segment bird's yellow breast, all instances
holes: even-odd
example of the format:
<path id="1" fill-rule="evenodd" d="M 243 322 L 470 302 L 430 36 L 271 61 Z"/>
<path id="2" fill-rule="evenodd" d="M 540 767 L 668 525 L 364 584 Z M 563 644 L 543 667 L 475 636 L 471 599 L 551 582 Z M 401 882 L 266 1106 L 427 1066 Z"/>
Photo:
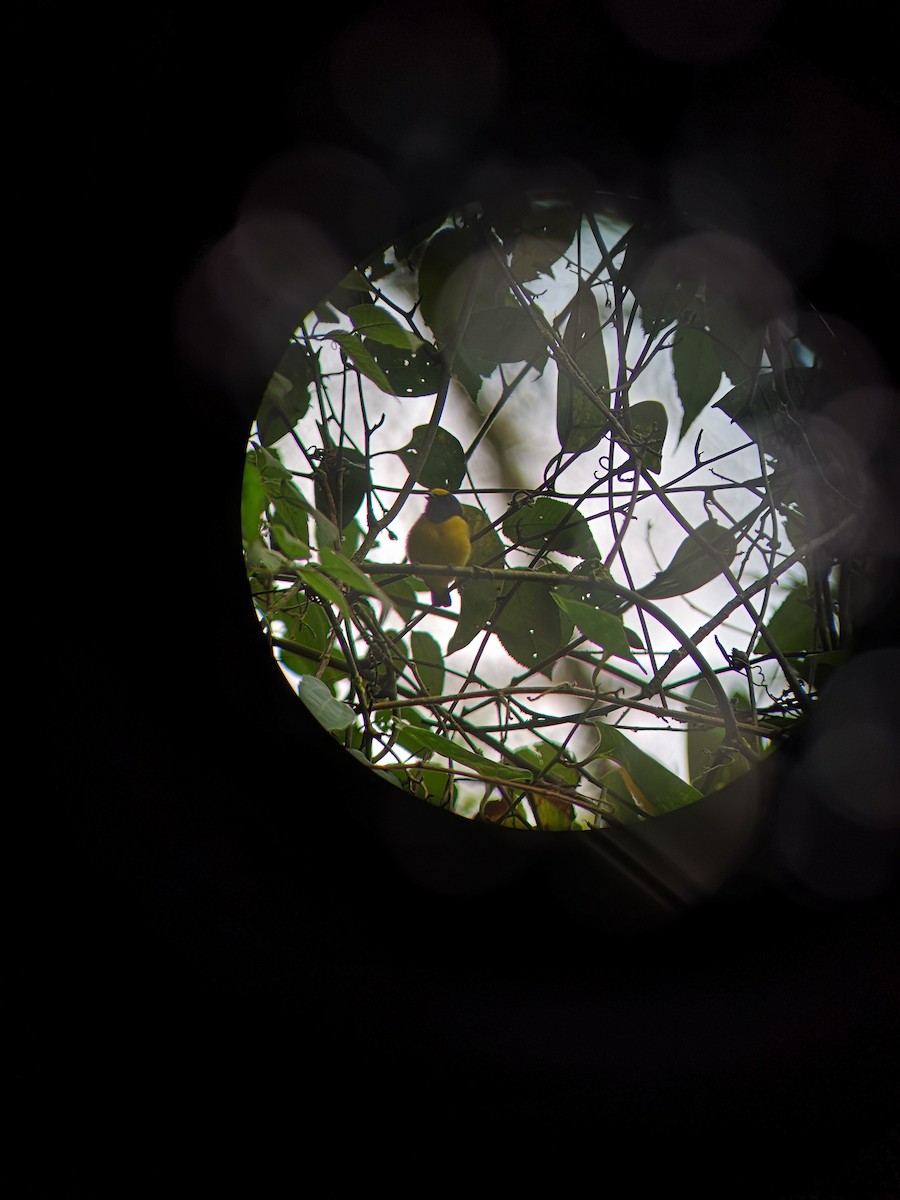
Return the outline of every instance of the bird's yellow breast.
<path id="1" fill-rule="evenodd" d="M 468 527 L 464 517 L 454 515 L 439 523 L 435 523 L 425 518 L 420 519 L 409 533 L 408 551 L 411 561 L 436 565 L 447 564 L 462 566 L 467 563 L 471 550 Z"/>

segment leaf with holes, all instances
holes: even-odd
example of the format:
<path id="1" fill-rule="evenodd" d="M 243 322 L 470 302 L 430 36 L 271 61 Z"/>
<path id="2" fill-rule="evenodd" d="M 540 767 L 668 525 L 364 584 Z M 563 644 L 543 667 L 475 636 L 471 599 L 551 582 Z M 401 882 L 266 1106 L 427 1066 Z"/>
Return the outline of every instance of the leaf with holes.
<path id="1" fill-rule="evenodd" d="M 401 458 L 409 473 L 419 483 L 428 488 L 443 487 L 454 493 L 461 483 L 465 472 L 465 453 L 459 441 L 445 429 L 438 427 L 426 461 L 422 462 L 422 452 L 428 437 L 429 426 L 421 425 L 414 429 L 409 444 L 394 453 Z"/>

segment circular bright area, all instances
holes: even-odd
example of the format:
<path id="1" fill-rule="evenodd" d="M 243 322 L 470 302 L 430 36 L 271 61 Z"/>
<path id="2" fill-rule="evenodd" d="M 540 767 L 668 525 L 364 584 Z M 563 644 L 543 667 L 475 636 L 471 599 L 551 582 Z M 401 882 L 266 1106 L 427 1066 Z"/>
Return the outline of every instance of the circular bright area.
<path id="1" fill-rule="evenodd" d="M 615 197 L 558 191 L 489 199 L 436 217 L 360 263 L 299 321 L 250 429 L 244 478 L 241 531 L 253 603 L 273 653 L 300 700 L 331 735 L 392 785 L 460 815 L 522 829 L 579 830 L 672 812 L 750 771 L 791 733 L 851 650 L 854 615 L 865 600 L 864 564 L 855 555 L 869 504 L 864 446 L 855 442 L 838 339 L 827 324 L 806 311 L 776 268 L 752 245 L 720 232 L 679 231 Z"/>

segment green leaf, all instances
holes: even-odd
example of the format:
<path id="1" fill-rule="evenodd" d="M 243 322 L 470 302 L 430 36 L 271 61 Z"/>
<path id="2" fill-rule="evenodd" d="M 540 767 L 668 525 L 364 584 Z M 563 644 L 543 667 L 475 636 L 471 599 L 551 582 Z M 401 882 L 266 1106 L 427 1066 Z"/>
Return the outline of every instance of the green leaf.
<path id="1" fill-rule="evenodd" d="M 526 282 L 536 279 L 540 275 L 551 273 L 551 268 L 571 246 L 577 234 L 582 218 L 580 208 L 567 203 L 554 203 L 544 204 L 537 202 L 515 222 L 516 232 L 514 239 L 501 234 L 508 246 L 512 242 L 511 271 L 520 282 Z"/>
<path id="2" fill-rule="evenodd" d="M 788 595 L 764 627 L 784 655 L 806 655 L 794 664 L 797 674 L 808 683 L 824 684 L 832 672 L 843 663 L 847 651 L 821 651 L 815 616 L 815 602 L 805 584 L 798 584 Z M 757 654 L 768 654 L 768 646 L 761 633 L 757 638 L 752 651 Z"/>
<path id="3" fill-rule="evenodd" d="M 506 277 L 476 230 L 467 228 L 446 228 L 438 231 L 428 244 L 420 265 L 418 278 L 421 316 L 441 342 L 447 342 L 462 314 L 471 289 L 475 288 L 474 309 L 502 304 L 504 295 L 509 291 Z"/>
<path id="4" fill-rule="evenodd" d="M 687 726 L 687 738 L 688 772 L 693 785 L 700 786 L 701 778 L 709 772 L 724 738 L 724 727 L 700 723 Z M 719 711 L 717 701 L 707 679 L 700 679 L 689 695 L 691 700 L 708 707 L 712 711 Z"/>
<path id="5" fill-rule="evenodd" d="M 543 335 L 527 311 L 520 307 L 505 306 L 480 309 L 472 313 L 457 354 L 482 376 L 488 376 L 499 363 L 527 361 L 532 362 L 539 371 L 544 368 L 549 352 Z"/>
<path id="6" fill-rule="evenodd" d="M 366 347 L 371 353 L 373 361 L 389 382 L 392 394 L 400 398 L 432 395 L 436 394 L 440 385 L 442 366 L 440 355 L 429 342 L 423 342 L 414 350 L 387 345 L 367 338 Z"/>
<path id="7" fill-rule="evenodd" d="M 447 653 L 452 653 L 468 645 L 474 637 L 484 630 L 493 611 L 500 591 L 500 583 L 494 580 L 473 578 L 464 580 L 459 586 L 460 596 L 460 613 L 455 630 L 448 645 Z M 505 547 L 483 511 L 475 506 L 463 505 L 463 512 L 470 530 L 472 549 L 469 566 L 486 565 L 498 570 L 504 566 Z"/>
<path id="8" fill-rule="evenodd" d="M 439 696 L 443 693 L 445 670 L 440 647 L 434 638 L 427 633 L 415 631 L 411 634 L 411 643 L 412 657 L 417 671 L 428 694 L 434 696 Z"/>
<path id="9" fill-rule="evenodd" d="M 311 555 L 311 550 L 307 542 L 296 537 L 283 525 L 272 522 L 271 531 L 273 539 L 273 545 L 282 553 L 291 559 L 309 559 Z"/>
<path id="10" fill-rule="evenodd" d="M 282 525 L 291 534 L 301 542 L 309 543 L 308 516 L 308 505 L 297 488 L 291 483 L 282 486 L 281 493 L 273 510 L 272 525 Z"/>
<path id="11" fill-rule="evenodd" d="M 697 264 L 690 254 L 680 254 L 677 247 L 665 246 L 660 250 L 659 232 L 644 228 L 633 229 L 628 236 L 628 245 L 620 277 L 631 289 L 639 304 L 642 329 L 648 337 L 655 337 L 678 320 L 693 321 L 701 308 L 704 283 Z"/>
<path id="12" fill-rule="evenodd" d="M 482 386 L 485 378 L 461 355 L 455 355 L 452 370 L 453 378 L 470 399 L 474 405 L 477 401 Z M 490 364 L 480 364 L 487 369 Z"/>
<path id="13" fill-rule="evenodd" d="M 341 549 L 346 558 L 352 558 L 361 543 L 363 535 L 363 531 L 357 520 L 353 520 L 342 529 Z"/>
<path id="14" fill-rule="evenodd" d="M 733 532 L 710 519 L 700 525 L 680 544 L 671 561 L 647 586 L 639 589 L 642 596 L 651 600 L 684 595 L 698 589 L 719 576 L 733 561 L 737 552 L 737 538 Z"/>
<path id="15" fill-rule="evenodd" d="M 307 413 L 310 401 L 309 388 L 315 377 L 314 359 L 304 344 L 292 341 L 282 357 L 266 389 L 257 414 L 257 428 L 260 442 L 265 446 L 271 446 L 287 434 Z"/>
<path id="16" fill-rule="evenodd" d="M 332 291 L 327 298 L 328 302 L 342 312 L 348 313 L 350 308 L 362 304 L 361 296 L 370 294 L 369 282 L 355 266 Z"/>
<path id="17" fill-rule="evenodd" d="M 614 591 L 590 584 L 575 583 L 570 585 L 561 585 L 558 590 L 561 596 L 588 603 L 593 608 L 612 613 L 621 613 L 627 605 Z M 598 583 L 606 582 L 611 583 L 615 582 L 611 572 L 598 557 L 592 557 L 577 564 L 572 570 L 571 575 L 586 575 L 595 577 Z"/>
<path id="18" fill-rule="evenodd" d="M 723 301 L 717 301 L 707 306 L 706 319 L 714 351 L 725 373 L 734 385 L 749 382 L 759 371 L 762 346 L 761 330 L 750 323 L 739 307 Z"/>
<path id="19" fill-rule="evenodd" d="M 511 542 L 528 549 L 542 549 L 569 557 L 600 558 L 599 553 L 585 518 L 574 506 L 555 499 L 542 498 L 520 508 L 510 508 L 503 519 L 503 533 Z"/>
<path id="20" fill-rule="evenodd" d="M 715 756 L 709 770 L 703 775 L 692 782 L 705 796 L 719 790 L 751 770 L 751 763 L 735 748 L 722 746 Z"/>
<path id="21" fill-rule="evenodd" d="M 526 795 L 532 808 L 538 829 L 547 832 L 566 832 L 571 830 L 575 815 L 573 802 L 539 793 Z"/>
<path id="22" fill-rule="evenodd" d="M 324 600 L 334 605 L 349 619 L 351 615 L 346 598 L 340 588 L 326 575 L 313 565 L 297 568 L 297 575 L 318 595 Z"/>
<path id="23" fill-rule="evenodd" d="M 798 584 L 790 592 L 766 624 L 765 628 L 784 655 L 812 651 L 816 646 L 815 604 L 805 584 Z M 752 653 L 757 654 L 767 653 L 767 643 L 760 632 L 753 646 Z"/>
<path id="24" fill-rule="evenodd" d="M 429 590 L 425 582 L 414 576 L 404 576 L 383 585 L 383 589 L 390 599 L 393 605 L 405 620 L 409 620 L 418 604 L 417 592 Z"/>
<path id="25" fill-rule="evenodd" d="M 341 281 L 340 286 L 346 289 L 354 291 L 365 292 L 369 292 L 369 283 L 365 276 L 360 272 L 358 268 L 354 267 L 348 273 Z"/>
<path id="26" fill-rule="evenodd" d="M 636 801 L 641 808 L 653 815 L 675 811 L 692 803 L 701 797 L 700 791 L 663 766 L 660 762 L 639 748 L 616 727 L 595 722 L 601 737 L 601 748 L 592 757 L 614 760 L 628 773 L 631 787 L 626 780 L 626 796 Z M 612 788 L 616 787 L 612 777 L 606 775 L 603 781 Z"/>
<path id="27" fill-rule="evenodd" d="M 594 389 L 601 394 L 609 391 L 609 374 L 597 299 L 589 286 L 580 281 L 563 336 L 563 344 Z M 561 447 L 565 453 L 581 453 L 596 446 L 608 429 L 608 421 L 603 404 L 599 406 L 575 384 L 562 364 L 559 368 L 557 388 L 557 432 Z"/>
<path id="28" fill-rule="evenodd" d="M 243 542 L 250 547 L 259 535 L 261 514 L 266 505 L 266 495 L 258 469 L 254 461 L 248 456 L 246 460 L 242 482 L 241 513 L 241 527 Z"/>
<path id="29" fill-rule="evenodd" d="M 291 394 L 293 386 L 291 381 L 276 371 L 269 381 L 257 414 L 257 433 L 262 445 L 272 445 L 286 435 L 302 417 L 308 409 L 309 399 L 306 393 L 301 393 L 301 403 L 295 412 L 291 408 Z"/>
<path id="30" fill-rule="evenodd" d="M 389 598 L 377 584 L 357 566 L 343 555 L 326 547 L 322 547 L 319 552 L 321 564 L 331 577 L 364 594 L 373 595 L 385 604 L 390 604 Z"/>
<path id="31" fill-rule="evenodd" d="M 648 400 L 631 406 L 629 410 L 633 435 L 641 442 L 641 448 L 636 452 L 635 456 L 645 468 L 654 473 L 660 473 L 662 464 L 662 453 L 668 425 L 668 414 L 663 404 L 657 401 Z"/>
<path id="32" fill-rule="evenodd" d="M 393 314 L 382 308 L 369 304 L 350 307 L 347 314 L 351 319 L 358 333 L 377 342 L 404 349 L 414 350 L 422 344 L 422 340 L 410 330 L 403 327 Z"/>
<path id="33" fill-rule="evenodd" d="M 279 488 L 282 481 L 290 481 L 292 477 L 290 471 L 282 464 L 277 450 L 259 447 L 254 447 L 248 454 L 248 459 L 252 460 L 258 471 L 267 495 L 270 499 L 277 498 Z"/>
<path id="34" fill-rule="evenodd" d="M 640 667 L 630 648 L 621 617 L 601 610 L 583 602 L 566 598 L 553 593 L 553 599 L 572 619 L 584 637 L 603 648 L 608 656 L 623 658 Z"/>
<path id="35" fill-rule="evenodd" d="M 323 451 L 314 484 L 314 496 L 316 507 L 333 518 L 344 530 L 350 525 L 369 491 L 371 486 L 371 475 L 364 455 L 353 446 L 335 446 L 327 445 Z"/>
<path id="36" fill-rule="evenodd" d="M 519 756 L 535 766 L 534 778 L 545 778 L 570 788 L 577 788 L 581 778 L 580 772 L 572 764 L 568 751 L 548 741 L 540 741 L 529 747 L 522 747 L 518 752 Z"/>
<path id="37" fill-rule="evenodd" d="M 683 438 L 692 423 L 709 403 L 719 386 L 722 376 L 722 366 L 709 333 L 698 327 L 679 323 L 672 352 L 672 359 L 676 385 L 683 409 L 683 416 L 679 439 Z"/>
<path id="38" fill-rule="evenodd" d="M 380 779 L 394 786 L 399 790 L 404 792 L 408 792 L 408 788 L 406 782 L 398 768 L 398 771 L 389 771 L 379 770 L 378 774 Z M 367 768 L 371 769 L 373 764 L 369 758 L 359 749 L 351 746 L 347 748 L 347 753 L 356 759 Z"/>
<path id="39" fill-rule="evenodd" d="M 731 748 L 723 749 L 724 727 L 702 724 L 688 725 L 687 734 L 688 766 L 691 783 L 707 796 L 748 771 L 750 763 L 738 751 Z M 712 711 L 720 711 L 708 681 L 701 678 L 690 694 L 691 700 L 706 706 Z M 749 698 L 746 693 L 736 690 L 730 698 L 736 706 L 748 711 L 750 707 Z"/>
<path id="40" fill-rule="evenodd" d="M 259 448 L 248 453 L 248 461 L 253 461 L 257 468 L 268 503 L 274 505 L 273 522 L 283 525 L 290 533 L 304 542 L 308 542 L 308 518 L 309 514 L 318 515 L 317 510 L 309 503 L 296 486 L 290 473 L 282 464 L 275 450 Z"/>
<path id="41" fill-rule="evenodd" d="M 529 584 L 507 584 L 501 599 L 502 609 L 491 625 L 507 653 L 523 667 L 534 668 L 538 663 L 553 659 L 561 650 L 567 639 L 564 635 L 561 612 L 548 588 Z M 552 661 L 540 671 L 549 678 L 552 668 Z"/>
<path id="42" fill-rule="evenodd" d="M 333 732 L 343 731 L 353 724 L 357 716 L 350 707 L 334 698 L 328 686 L 314 676 L 304 675 L 299 681 L 298 696 L 319 723 L 326 729 Z"/>
<path id="43" fill-rule="evenodd" d="M 445 757 L 473 768 L 490 777 L 512 782 L 527 782 L 531 777 L 531 771 L 511 767 L 488 759 L 449 739 L 429 730 L 408 726 L 398 735 L 398 740 L 403 747 L 412 751 L 423 750 L 441 757 Z"/>
<path id="44" fill-rule="evenodd" d="M 336 331 L 330 335 L 331 339 L 340 345 L 346 356 L 353 364 L 359 372 L 371 380 L 386 394 L 395 395 L 394 386 L 380 367 L 359 334 L 342 331 Z"/>
<path id="45" fill-rule="evenodd" d="M 366 685 L 367 696 L 372 700 L 385 699 L 397 700 L 397 677 L 406 670 L 408 659 L 407 650 L 399 634 L 391 631 L 383 638 L 373 638 L 368 652 L 359 664 L 359 672 Z M 378 718 L 383 725 L 390 725 L 390 715 L 385 713 Z"/>
<path id="46" fill-rule="evenodd" d="M 454 493 L 463 480 L 465 469 L 465 453 L 458 439 L 441 427 L 437 428 L 426 462 L 421 462 L 421 453 L 426 441 L 429 427 L 425 424 L 414 428 L 409 444 L 394 453 L 404 461 L 408 473 L 419 483 L 429 489 L 441 486 Z"/>
<path id="47" fill-rule="evenodd" d="M 810 368 L 791 368 L 782 372 L 767 372 L 759 374 L 754 391 L 752 381 L 743 382 L 732 389 L 714 405 L 738 424 L 751 439 L 764 445 L 766 452 L 775 456 L 782 446 L 785 433 L 795 434 L 795 422 L 787 409 L 788 404 L 795 396 L 804 396 L 813 377 Z"/>
<path id="48" fill-rule="evenodd" d="M 426 244 L 433 234 L 446 223 L 446 213 L 442 212 L 438 215 L 431 217 L 419 223 L 399 236 L 394 243 L 394 256 L 398 262 L 402 262 L 420 258 Z"/>
<path id="49" fill-rule="evenodd" d="M 324 655 L 331 630 L 331 625 L 321 604 L 307 602 L 301 614 L 283 612 L 279 614 L 286 623 L 286 640 L 310 650 L 310 658 L 282 649 L 278 650 L 279 659 L 287 667 L 300 676 L 310 670 L 310 664 L 317 664 Z M 338 663 L 325 668 L 321 678 L 327 685 L 348 675 L 345 665 Z"/>
<path id="50" fill-rule="evenodd" d="M 314 307 L 313 312 L 317 320 L 323 324 L 339 324 L 341 321 L 341 317 L 338 311 L 331 306 L 327 301 L 324 301 Z"/>

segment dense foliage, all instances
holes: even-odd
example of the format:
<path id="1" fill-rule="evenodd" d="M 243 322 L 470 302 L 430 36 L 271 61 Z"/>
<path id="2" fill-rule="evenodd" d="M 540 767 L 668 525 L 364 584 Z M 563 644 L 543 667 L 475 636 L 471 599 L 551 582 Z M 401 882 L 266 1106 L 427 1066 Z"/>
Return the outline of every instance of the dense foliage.
<path id="1" fill-rule="evenodd" d="M 679 231 L 597 195 L 587 200 L 560 193 L 489 201 L 441 217 L 356 266 L 299 325 L 263 397 L 247 453 L 242 518 L 247 569 L 262 628 L 301 700 L 348 749 L 397 786 L 462 814 L 520 827 L 572 829 L 672 811 L 745 772 L 790 733 L 849 649 L 861 564 L 852 558 L 853 530 L 864 507 L 865 476 L 823 412 L 833 385 L 831 334 L 799 307 L 784 279 L 751 247 L 725 235 Z M 435 611 L 427 602 L 428 580 L 443 570 L 404 563 L 404 536 L 433 486 L 458 494 L 473 538 L 471 564 L 457 571 L 453 608 Z"/>

